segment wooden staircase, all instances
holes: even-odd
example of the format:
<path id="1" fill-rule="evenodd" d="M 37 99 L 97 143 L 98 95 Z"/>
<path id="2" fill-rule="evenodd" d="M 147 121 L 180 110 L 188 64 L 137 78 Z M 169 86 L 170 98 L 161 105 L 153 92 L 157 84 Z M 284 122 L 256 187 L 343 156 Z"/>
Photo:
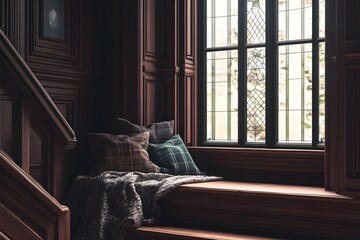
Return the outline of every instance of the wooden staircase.
<path id="1" fill-rule="evenodd" d="M 247 183 L 223 181 L 200 183 L 183 185 L 166 197 L 161 201 L 162 211 L 162 218 L 158 226 L 149 226 L 141 227 L 128 234 L 127 239 L 137 240 L 142 239 L 210 239 L 226 240 L 242 239 L 360 239 L 360 201 L 355 199 L 328 192 L 320 187 L 313 187 L 252 183 Z"/>

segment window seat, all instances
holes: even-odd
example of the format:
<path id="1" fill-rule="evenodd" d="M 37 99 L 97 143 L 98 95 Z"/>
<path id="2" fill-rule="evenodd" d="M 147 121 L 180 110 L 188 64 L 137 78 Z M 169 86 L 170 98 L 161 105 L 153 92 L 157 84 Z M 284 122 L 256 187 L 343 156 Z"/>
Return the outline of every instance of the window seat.
<path id="1" fill-rule="evenodd" d="M 239 234 L 249 234 L 255 237 L 272 237 L 276 235 L 276 239 L 355 239 L 360 235 L 360 200 L 325 191 L 322 187 L 301 186 L 225 181 L 189 184 L 181 186 L 161 200 L 162 211 L 161 222 L 159 226 L 149 227 L 142 227 L 132 233 L 144 237 L 137 239 L 155 239 L 145 237 L 151 235 L 157 239 L 243 239 L 241 235 L 231 235 L 227 238 L 206 237 L 206 235 L 196 235 L 201 230 L 210 230 L 210 235 L 219 232 L 225 232 Z M 158 237 L 159 234 L 170 234 L 165 237 Z M 188 232 L 184 238 L 177 235 L 184 235 L 184 231 Z M 243 238 L 247 239 L 257 239 L 255 238 Z M 174 229 L 168 227 L 176 227 Z"/>

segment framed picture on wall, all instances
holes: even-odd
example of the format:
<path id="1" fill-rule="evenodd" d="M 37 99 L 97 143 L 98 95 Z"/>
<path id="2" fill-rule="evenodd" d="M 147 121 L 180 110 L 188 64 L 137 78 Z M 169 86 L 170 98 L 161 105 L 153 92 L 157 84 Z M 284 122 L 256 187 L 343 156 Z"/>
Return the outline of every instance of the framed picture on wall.
<path id="1" fill-rule="evenodd" d="M 43 0 L 43 36 L 53 38 L 60 40 L 65 40 L 65 0 Z"/>

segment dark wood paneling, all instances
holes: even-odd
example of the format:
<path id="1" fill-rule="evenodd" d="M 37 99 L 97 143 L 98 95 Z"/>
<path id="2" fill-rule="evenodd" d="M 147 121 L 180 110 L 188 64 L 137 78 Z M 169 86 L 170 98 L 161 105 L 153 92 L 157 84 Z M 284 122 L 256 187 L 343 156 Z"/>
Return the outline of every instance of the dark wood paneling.
<path id="1" fill-rule="evenodd" d="M 189 150 L 199 168 L 209 174 L 214 175 L 222 176 L 227 179 L 241 181 L 264 182 L 291 184 L 314 185 L 323 186 L 324 182 L 324 151 L 308 151 L 300 150 L 296 151 L 284 150 L 258 149 L 255 150 L 251 149 L 225 148 L 197 147 L 189 147 Z"/>
<path id="2" fill-rule="evenodd" d="M 178 122 L 179 126 L 179 130 L 186 144 L 190 146 L 194 146 L 197 145 L 197 120 L 198 116 L 197 109 L 197 70 L 196 72 L 197 64 L 197 8 L 197 1 L 181 0 L 178 3 L 179 19 L 178 23 L 179 35 L 178 50 L 180 71 L 179 74 L 179 91 L 177 103 L 179 107 L 179 117 Z"/>
<path id="3" fill-rule="evenodd" d="M 155 77 L 145 76 L 144 83 L 144 104 L 143 102 L 144 108 L 144 114 L 143 112 L 144 118 L 144 122 L 149 123 L 155 122 L 156 120 L 156 113 L 157 109 L 156 98 L 156 79 Z"/>
<path id="4" fill-rule="evenodd" d="M 360 38 L 360 19 L 358 16 L 358 14 L 360 10 L 360 2 L 356 0 L 347 0 L 343 2 L 345 3 L 344 11 L 344 12 L 340 15 L 345 17 L 345 26 L 344 24 L 345 30 L 345 48 L 346 53 L 349 53 L 360 52 L 360 48 L 359 44 Z"/>
<path id="5" fill-rule="evenodd" d="M 327 79 L 326 114 L 331 117 L 327 119 L 326 159 L 327 167 L 326 187 L 340 193 L 349 195 L 360 198 L 360 176 L 359 172 L 360 158 L 359 148 L 360 144 L 360 105 L 359 103 L 360 79 L 360 15 L 357 13 L 360 9 L 360 5 L 359 1 L 353 0 L 337 1 L 329 4 L 327 8 L 333 16 L 337 16 L 335 21 L 337 28 L 334 28 L 328 25 L 327 31 L 331 34 L 327 39 L 335 39 L 326 44 L 329 51 L 327 62 L 331 67 L 327 68 Z M 329 46 L 332 42 L 337 48 Z"/>
<path id="6" fill-rule="evenodd" d="M 19 34 L 20 26 L 20 18 L 19 20 L 20 14 L 20 0 L 0 0 L 0 27 L 8 37 L 13 45 L 18 51 L 20 47 L 20 42 L 21 40 Z"/>
<path id="7" fill-rule="evenodd" d="M 42 158 L 43 160 L 42 151 L 42 146 L 43 146 L 41 137 L 39 135 L 34 128 L 31 128 L 30 133 L 30 140 L 32 144 L 30 151 L 30 175 L 36 179 L 39 183 L 42 183 L 42 180 L 47 177 L 42 173 L 42 169 L 44 169 L 42 165 Z M 45 184 L 45 189 L 47 188 Z"/>
<path id="8" fill-rule="evenodd" d="M 360 160 L 360 148 L 359 150 L 360 142 L 360 98 L 359 94 L 360 90 L 360 64 L 354 69 L 350 67 L 345 70 L 345 76 L 344 80 L 345 88 L 345 103 L 346 108 L 344 108 L 345 120 L 344 124 L 345 136 L 344 142 L 345 148 L 345 170 L 346 174 L 345 177 L 348 183 L 346 184 L 349 189 L 360 192 L 360 174 L 359 170 Z"/>
<path id="9" fill-rule="evenodd" d="M 54 81 L 84 81 L 93 81 L 92 74 L 93 62 L 93 58 L 92 54 L 93 50 L 92 36 L 92 1 L 77 0 L 73 1 L 65 0 L 65 40 L 50 38 L 43 35 L 42 13 L 43 3 L 39 0 L 29 1 L 27 7 L 29 23 L 26 30 L 28 42 L 27 43 L 26 60 L 30 67 L 40 80 L 45 79 L 51 79 Z"/>
<path id="10" fill-rule="evenodd" d="M 7 95 L 1 88 L 0 91 L 0 129 L 1 133 L 0 138 L 0 147 L 10 155 L 14 158 L 14 150 L 15 152 L 14 145 L 13 126 L 13 111 L 12 102 Z"/>
<path id="11" fill-rule="evenodd" d="M 157 0 L 145 0 L 143 3 L 143 42 L 143 49 L 144 47 L 143 56 L 144 54 L 143 59 L 145 61 L 153 62 L 157 62 L 160 54 L 159 49 L 157 43 L 159 29 L 156 19 L 157 19 Z"/>

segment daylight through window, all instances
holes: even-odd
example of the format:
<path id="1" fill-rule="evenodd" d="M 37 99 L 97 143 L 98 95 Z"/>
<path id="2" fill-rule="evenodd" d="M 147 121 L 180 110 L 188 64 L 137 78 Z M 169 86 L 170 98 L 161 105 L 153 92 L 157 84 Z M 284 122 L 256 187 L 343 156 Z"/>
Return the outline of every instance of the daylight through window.
<path id="1" fill-rule="evenodd" d="M 274 146 L 279 144 L 316 146 L 324 142 L 325 135 L 325 0 L 204 0 L 203 17 L 202 55 L 203 59 L 201 64 L 202 68 L 203 90 L 206 94 L 203 99 L 207 103 L 204 107 L 204 120 L 206 124 L 204 137 L 207 142 L 226 142 L 240 144 Z"/>

